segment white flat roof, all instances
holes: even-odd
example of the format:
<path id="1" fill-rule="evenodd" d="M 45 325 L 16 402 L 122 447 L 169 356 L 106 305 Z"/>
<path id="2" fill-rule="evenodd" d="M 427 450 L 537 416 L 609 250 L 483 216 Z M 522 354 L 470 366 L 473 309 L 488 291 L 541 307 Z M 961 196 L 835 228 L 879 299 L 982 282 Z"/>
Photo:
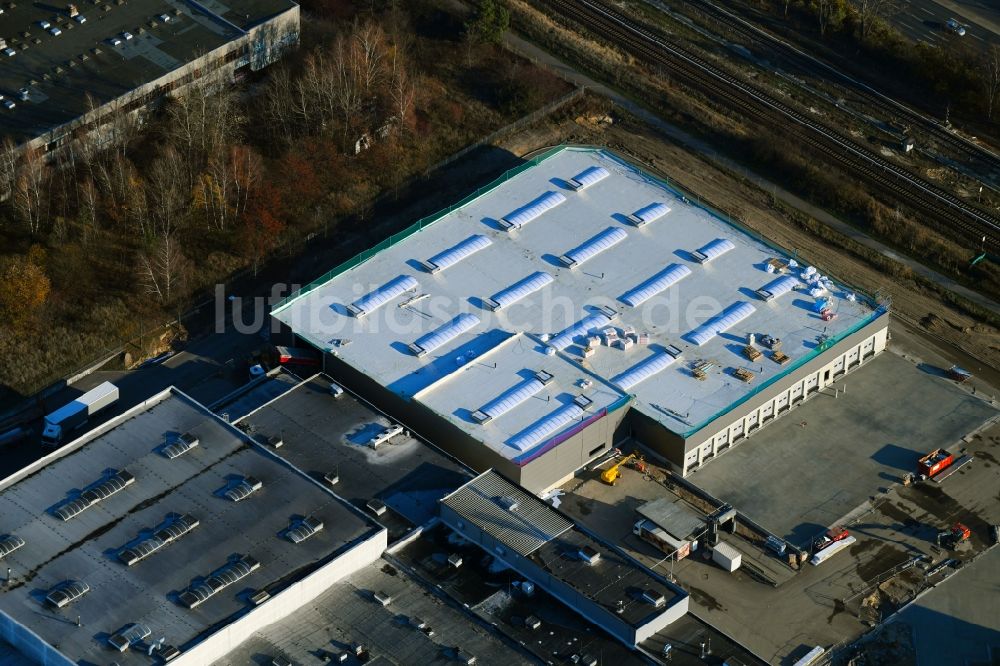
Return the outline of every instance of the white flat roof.
<path id="1" fill-rule="evenodd" d="M 600 416 L 603 410 L 627 402 L 627 395 L 563 356 L 545 354 L 547 345 L 526 334 L 514 334 L 492 349 L 455 368 L 453 372 L 416 394 L 416 399 L 473 437 L 482 441 L 508 459 L 524 461 L 536 456 L 551 437 L 537 437 L 568 406 L 580 402 L 570 423 L 552 433 L 556 435 L 583 421 Z M 475 417 L 475 413 L 491 405 L 498 405 L 491 411 L 500 414 L 483 422 Z M 519 444 L 527 439 L 531 444 L 527 446 Z"/>
<path id="2" fill-rule="evenodd" d="M 646 366 L 643 379 L 629 388 L 639 410 L 686 437 L 757 390 L 819 353 L 821 335 L 836 340 L 868 323 L 876 314 L 869 302 L 828 279 L 822 295 L 835 319 L 823 321 L 800 267 L 788 271 L 798 280 L 799 289 L 765 301 L 756 292 L 778 276 L 768 271 L 768 260 L 790 258 L 686 197 L 669 185 L 603 149 L 562 147 L 530 165 L 362 263 L 311 286 L 275 309 L 275 316 L 320 349 L 333 349 L 340 358 L 404 397 L 418 399 L 501 451 L 509 442 L 510 431 L 536 416 L 538 400 L 527 401 L 485 428 L 462 420 L 462 410 L 475 410 L 513 385 L 518 373 L 532 367 L 501 346 L 496 371 L 486 372 L 473 361 L 520 331 L 528 334 L 517 339 L 540 342 L 606 310 L 620 338 L 628 327 L 648 336 L 626 348 L 599 345 L 584 359 L 585 339 L 578 336 L 558 354 L 562 362 L 610 381 L 623 375 L 657 353 L 681 354 L 673 363 Z M 402 275 L 414 278 L 418 284 L 360 319 L 351 315 L 345 306 Z M 409 345 L 464 313 L 474 314 L 480 321 L 433 351 L 418 357 Z M 486 236 L 492 243 L 442 271 L 431 274 L 422 262 L 475 234 Z M 495 313 L 484 300 L 540 270 L 555 280 Z M 558 259 L 609 228 L 623 229 L 627 237 L 571 268 Z M 781 366 L 765 355 L 752 362 L 741 354 L 749 333 L 778 337 L 791 361 Z M 692 272 L 631 308 L 620 298 L 647 283 L 673 264 L 686 267 Z M 551 191 L 566 198 L 517 229 L 505 230 L 499 219 Z M 611 175 L 579 192 L 566 181 L 592 165 L 606 168 Z M 695 344 L 691 332 L 732 309 L 747 316 L 725 318 L 716 335 Z M 718 239 L 730 240 L 734 248 L 704 264 L 692 253 Z M 637 227 L 631 214 L 658 202 L 671 209 L 663 216 Z M 755 379 L 747 384 L 732 374 L 740 366 L 753 371 Z M 710 362 L 703 381 L 691 375 L 694 364 Z M 545 354 L 522 342 L 528 357 Z M 429 392 L 424 389 L 450 374 L 450 379 Z"/>

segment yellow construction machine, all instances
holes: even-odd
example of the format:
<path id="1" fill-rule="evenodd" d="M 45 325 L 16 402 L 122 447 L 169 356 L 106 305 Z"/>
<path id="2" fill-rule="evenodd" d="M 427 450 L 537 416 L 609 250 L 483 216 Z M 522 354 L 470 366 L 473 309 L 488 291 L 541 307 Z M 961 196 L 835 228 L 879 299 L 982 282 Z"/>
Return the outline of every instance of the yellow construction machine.
<path id="1" fill-rule="evenodd" d="M 601 473 L 601 480 L 606 483 L 613 486 L 621 476 L 621 468 L 627 465 L 632 462 L 634 468 L 641 472 L 645 472 L 646 467 L 643 456 L 635 453 L 631 453 Z"/>

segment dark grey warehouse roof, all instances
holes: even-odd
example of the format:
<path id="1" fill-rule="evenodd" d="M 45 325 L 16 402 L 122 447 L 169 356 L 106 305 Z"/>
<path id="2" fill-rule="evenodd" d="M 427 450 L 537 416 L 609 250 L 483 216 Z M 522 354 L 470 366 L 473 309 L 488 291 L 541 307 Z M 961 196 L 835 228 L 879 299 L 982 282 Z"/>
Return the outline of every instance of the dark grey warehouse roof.
<path id="1" fill-rule="evenodd" d="M 486 472 L 441 500 L 443 504 L 450 508 L 462 518 L 487 533 L 522 556 L 528 556 L 549 541 L 572 528 L 573 524 L 542 501 L 493 472 Z"/>

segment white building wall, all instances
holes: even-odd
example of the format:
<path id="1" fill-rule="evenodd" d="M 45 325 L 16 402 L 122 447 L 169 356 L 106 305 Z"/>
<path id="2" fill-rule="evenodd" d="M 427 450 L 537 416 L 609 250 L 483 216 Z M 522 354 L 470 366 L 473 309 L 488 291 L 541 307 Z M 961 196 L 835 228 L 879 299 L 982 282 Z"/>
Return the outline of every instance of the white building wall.
<path id="1" fill-rule="evenodd" d="M 828 363 L 804 376 L 798 376 L 777 395 L 749 407 L 729 424 L 704 440 L 702 444 L 685 453 L 683 471 L 684 475 L 729 449 L 743 442 L 748 436 L 839 379 L 848 372 L 852 371 L 885 349 L 888 341 L 888 326 L 886 325 L 869 336 L 844 349 Z"/>
<path id="2" fill-rule="evenodd" d="M 42 666 L 74 666 L 76 662 L 69 659 L 31 630 L 4 612 L 0 610 L 0 638 L 7 642 L 27 658 L 34 661 Z"/>
<path id="3" fill-rule="evenodd" d="M 336 583 L 379 559 L 388 546 L 388 532 L 383 528 L 332 561 L 269 599 L 255 609 L 219 630 L 180 655 L 169 663 L 182 666 L 205 666 L 223 658 L 258 631 L 287 617 L 304 606 L 310 603 Z"/>

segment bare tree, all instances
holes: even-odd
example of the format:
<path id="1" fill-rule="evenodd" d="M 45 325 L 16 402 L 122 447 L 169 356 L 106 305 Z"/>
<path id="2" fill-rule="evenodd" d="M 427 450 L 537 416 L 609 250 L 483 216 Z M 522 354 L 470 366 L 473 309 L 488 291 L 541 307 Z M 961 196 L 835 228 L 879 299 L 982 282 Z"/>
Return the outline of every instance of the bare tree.
<path id="1" fill-rule="evenodd" d="M 149 251 L 138 254 L 137 277 L 145 292 L 153 295 L 162 303 L 168 303 L 178 296 L 186 276 L 187 262 L 173 234 L 158 238 Z"/>
<path id="2" fill-rule="evenodd" d="M 186 182 L 185 170 L 179 155 L 173 147 L 168 145 L 161 155 L 155 159 L 148 170 L 147 192 L 152 209 L 152 217 L 154 224 L 154 233 L 161 236 L 171 235 L 178 225 L 186 207 L 189 202 L 189 194 Z"/>
<path id="3" fill-rule="evenodd" d="M 415 97 L 415 89 L 411 75 L 398 48 L 393 50 L 391 61 L 390 95 L 392 100 L 394 112 L 401 127 L 406 129 L 408 117 L 412 109 Z"/>
<path id="4" fill-rule="evenodd" d="M 189 185 L 193 187 L 198 174 L 202 171 L 211 157 L 218 154 L 240 134 L 244 119 L 240 114 L 235 91 L 227 87 L 220 90 L 213 90 L 201 85 L 188 88 L 170 104 L 168 114 L 170 120 L 168 132 L 172 141 L 177 147 L 188 171 Z"/>
<path id="5" fill-rule="evenodd" d="M 987 118 L 992 120 L 993 111 L 998 94 L 1000 94 L 1000 45 L 995 44 L 991 44 L 988 50 L 984 56 L 983 64 L 984 74 L 982 78 L 983 82 L 987 108 Z"/>
<path id="6" fill-rule="evenodd" d="M 280 144 L 285 143 L 295 123 L 296 114 L 302 120 L 302 115 L 296 113 L 296 104 L 298 92 L 293 79 L 287 67 L 279 65 L 271 68 L 266 92 L 263 98 L 263 112 L 275 140 Z"/>
<path id="7" fill-rule="evenodd" d="M 10 137 L 6 137 L 0 145 L 0 199 L 6 199 L 12 195 L 16 183 L 19 152 L 18 147 Z"/>
<path id="8" fill-rule="evenodd" d="M 868 38 L 872 30 L 880 19 L 884 19 L 896 13 L 899 9 L 899 0 L 855 0 L 855 5 L 859 19 L 859 26 L 861 37 L 864 40 Z"/>
<path id="9" fill-rule="evenodd" d="M 90 242 L 100 229 L 99 214 L 99 193 L 92 179 L 88 178 L 83 179 L 78 186 L 78 199 L 80 203 L 79 217 L 83 225 L 83 239 L 85 243 Z"/>
<path id="10" fill-rule="evenodd" d="M 354 32 L 355 47 L 356 51 L 353 60 L 358 69 L 358 78 L 363 87 L 365 95 L 371 99 L 384 74 L 384 61 L 386 49 L 386 42 L 385 35 L 379 24 L 369 21 L 355 27 Z"/>
<path id="11" fill-rule="evenodd" d="M 821 36 L 825 35 L 826 31 L 830 28 L 840 24 L 846 10 L 843 0 L 814 0 L 815 11 L 819 26 Z"/>
<path id="12" fill-rule="evenodd" d="M 43 223 L 47 218 L 47 208 L 48 200 L 47 183 L 49 167 L 44 163 L 44 159 L 38 149 L 30 149 L 25 152 L 17 170 L 13 198 L 13 205 L 16 213 L 23 223 L 28 227 L 30 234 L 37 235 L 41 230 Z"/>
<path id="13" fill-rule="evenodd" d="M 343 126 L 343 136 L 346 148 L 348 135 L 358 122 L 358 116 L 363 104 L 362 88 L 359 74 L 363 72 L 359 66 L 358 57 L 359 53 L 352 42 L 341 36 L 336 41 L 334 47 L 334 71 L 332 97 L 339 112 Z"/>

